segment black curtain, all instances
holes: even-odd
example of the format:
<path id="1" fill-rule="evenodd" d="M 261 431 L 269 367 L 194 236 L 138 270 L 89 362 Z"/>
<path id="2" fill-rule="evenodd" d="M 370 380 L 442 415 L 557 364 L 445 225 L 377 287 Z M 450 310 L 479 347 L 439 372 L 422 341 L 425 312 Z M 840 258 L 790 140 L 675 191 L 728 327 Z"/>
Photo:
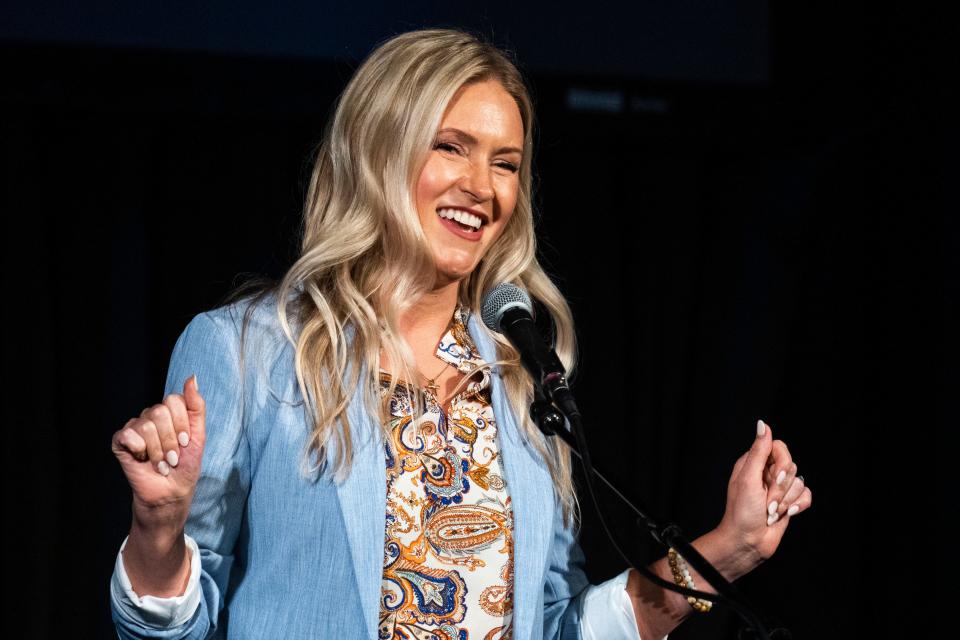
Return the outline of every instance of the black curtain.
<path id="1" fill-rule="evenodd" d="M 836 21 L 774 6 L 772 83 L 766 87 L 657 82 L 634 78 L 531 74 L 538 112 L 537 198 L 542 257 L 574 308 L 582 354 L 575 388 L 587 418 L 594 461 L 625 489 L 696 537 L 719 522 L 732 463 L 750 445 L 758 417 L 786 441 L 815 495 L 814 507 L 791 524 L 780 552 L 741 582 L 746 593 L 799 638 L 871 637 L 876 631 L 924 636 L 945 612 L 942 519 L 956 510 L 946 491 L 953 450 L 942 441 L 948 406 L 950 304 L 956 289 L 957 226 L 947 215 L 951 138 L 942 101 L 951 80 L 930 82 L 909 56 L 926 37 L 902 35 L 903 15 L 869 25 L 854 15 Z M 24 637 L 109 637 L 108 583 L 116 552 L 129 524 L 129 490 L 108 446 L 113 431 L 159 397 L 168 356 L 178 333 L 193 315 L 218 304 L 244 272 L 279 276 L 292 259 L 310 158 L 333 100 L 352 71 L 352 64 L 10 44 L 0 51 L 8 75 L 2 91 L 4 262 L 4 400 L 5 602 L 8 618 L 29 622 Z M 594 582 L 622 570 L 584 497 L 582 539 Z M 719 609 L 684 623 L 673 638 L 736 638 L 737 621 Z M 570 91 L 614 92 L 625 99 L 620 113 L 571 109 Z M 606 499 L 604 507 L 642 558 L 659 554 Z"/>

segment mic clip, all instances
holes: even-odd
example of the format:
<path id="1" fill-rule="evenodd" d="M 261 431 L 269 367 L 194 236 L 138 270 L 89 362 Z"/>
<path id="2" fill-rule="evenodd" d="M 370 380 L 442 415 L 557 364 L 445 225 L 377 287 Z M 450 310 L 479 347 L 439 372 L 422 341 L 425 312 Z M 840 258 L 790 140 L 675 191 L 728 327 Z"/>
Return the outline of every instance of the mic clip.
<path id="1" fill-rule="evenodd" d="M 534 422 L 545 436 L 552 437 L 556 435 L 559 430 L 566 429 L 565 419 L 557 408 L 538 391 L 536 400 L 530 404 L 529 410 L 530 416 Z"/>

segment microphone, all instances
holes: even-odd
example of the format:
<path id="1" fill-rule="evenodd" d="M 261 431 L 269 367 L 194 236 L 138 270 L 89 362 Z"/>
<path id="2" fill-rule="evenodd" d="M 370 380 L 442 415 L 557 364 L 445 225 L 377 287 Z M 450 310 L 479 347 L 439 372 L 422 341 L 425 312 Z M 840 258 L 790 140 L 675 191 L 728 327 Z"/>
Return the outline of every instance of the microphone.
<path id="1" fill-rule="evenodd" d="M 481 315 L 485 325 L 493 331 L 505 335 L 519 352 L 522 363 L 545 396 L 570 419 L 579 418 L 580 414 L 566 381 L 564 368 L 555 352 L 542 337 L 533 319 L 531 299 L 525 291 L 510 283 L 501 283 L 486 293 L 483 299 Z"/>

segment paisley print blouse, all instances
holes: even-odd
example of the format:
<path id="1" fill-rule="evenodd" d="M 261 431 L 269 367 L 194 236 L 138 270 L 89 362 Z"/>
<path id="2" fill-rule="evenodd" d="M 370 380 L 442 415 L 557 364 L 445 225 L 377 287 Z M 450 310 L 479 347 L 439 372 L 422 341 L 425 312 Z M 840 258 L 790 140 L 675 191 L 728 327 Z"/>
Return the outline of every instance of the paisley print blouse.
<path id="1" fill-rule="evenodd" d="M 446 412 L 431 391 L 398 384 L 389 402 L 390 437 L 386 444 L 387 500 L 383 575 L 380 604 L 379 635 L 380 639 L 501 640 L 511 637 L 513 569 L 512 510 L 509 495 L 501 473 L 495 423 L 490 402 L 490 378 L 466 329 L 466 311 L 458 307 L 435 355 L 471 378 L 465 389 L 452 399 Z M 414 416 L 411 394 L 420 394 L 420 416 Z M 386 398 L 390 381 L 387 373 L 381 373 L 381 389 Z"/>

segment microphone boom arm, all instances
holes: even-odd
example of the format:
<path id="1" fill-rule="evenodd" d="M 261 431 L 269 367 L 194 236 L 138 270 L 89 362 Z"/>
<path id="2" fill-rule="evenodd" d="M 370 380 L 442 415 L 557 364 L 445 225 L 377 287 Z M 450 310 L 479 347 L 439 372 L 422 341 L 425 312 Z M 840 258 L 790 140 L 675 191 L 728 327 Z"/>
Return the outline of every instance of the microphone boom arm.
<path id="1" fill-rule="evenodd" d="M 700 598 L 725 604 L 735 611 L 760 638 L 769 639 L 769 635 L 754 608 L 740 590 L 727 580 L 685 539 L 679 526 L 673 523 L 661 524 L 647 513 L 644 504 L 637 505 L 623 494 L 615 485 L 593 466 L 583 440 L 582 417 L 577 410 L 571 415 L 546 399 L 543 392 L 537 387 L 535 400 L 530 407 L 530 414 L 535 423 L 546 436 L 559 436 L 582 461 L 592 500 L 608 536 L 616 549 L 632 567 L 653 583 L 663 588 L 675 591 L 689 597 Z M 658 542 L 667 547 L 672 547 L 693 567 L 698 571 L 717 592 L 713 594 L 687 588 L 667 581 L 653 573 L 641 563 L 632 562 L 617 544 L 600 510 L 600 506 L 592 489 L 591 476 L 599 480 L 624 504 L 635 514 L 637 525 L 645 530 Z M 564 381 L 563 390 L 559 392 L 560 400 L 567 399 L 572 403 L 572 396 Z M 776 630 L 778 638 L 790 638 L 789 630 L 781 628 Z M 567 417 L 574 433 L 567 429 L 563 415 Z"/>

